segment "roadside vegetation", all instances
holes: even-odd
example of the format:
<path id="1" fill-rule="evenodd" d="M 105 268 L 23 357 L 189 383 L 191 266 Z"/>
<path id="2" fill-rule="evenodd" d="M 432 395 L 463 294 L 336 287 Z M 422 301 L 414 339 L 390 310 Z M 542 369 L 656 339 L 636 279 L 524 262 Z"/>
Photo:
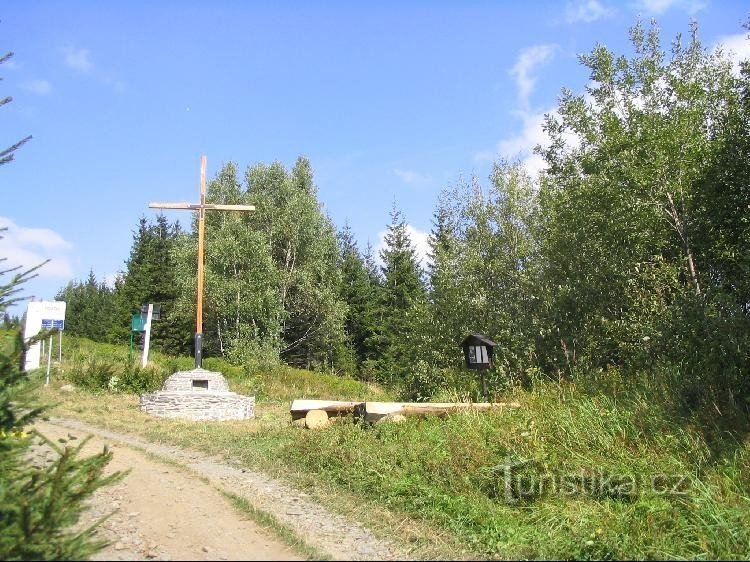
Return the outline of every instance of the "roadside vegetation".
<path id="1" fill-rule="evenodd" d="M 20 267 L 8 267 L 5 256 L 0 256 L 0 314 L 4 324 L 0 332 L 0 560 L 67 560 L 86 559 L 105 544 L 95 535 L 96 525 L 83 529 L 73 530 L 84 510 L 86 500 L 98 489 L 118 480 L 122 473 L 103 474 L 112 454 L 105 448 L 101 453 L 87 457 L 81 455 L 82 444 L 78 446 L 51 442 L 43 436 L 32 432 L 30 426 L 45 411 L 34 403 L 32 391 L 40 381 L 38 376 L 30 376 L 22 371 L 25 345 L 34 342 L 24 342 L 17 322 L 9 320 L 8 308 L 22 299 L 23 284 L 34 276 L 41 264 L 26 270 Z M 29 136 L 0 151 L 0 167 L 13 161 L 16 151 L 30 140 Z M 0 54 L 0 64 L 10 61 L 14 53 Z M 0 107 L 12 101 L 9 95 L 0 101 Z M 47 449 L 45 456 L 38 454 L 41 445 Z M 5 229 L 1 228 L 0 239 Z"/>
<path id="2" fill-rule="evenodd" d="M 248 422 L 192 423 L 149 418 L 138 411 L 136 393 L 156 389 L 171 371 L 188 369 L 195 290 L 196 229 L 141 219 L 125 269 L 112 288 L 94 279 L 69 283 L 57 296 L 68 303 L 69 337 L 64 341 L 66 360 L 55 370 L 53 387 L 40 392 L 41 399 L 56 403 L 55 412 L 187 447 L 200 448 L 308 485 L 351 496 L 353 502 L 425 524 L 454 546 L 456 556 L 556 558 L 750 558 L 750 220 L 750 66 L 732 64 L 724 52 L 702 46 L 696 24 L 665 48 L 657 24 L 630 29 L 631 49 L 620 55 L 599 44 L 579 59 L 590 75 L 583 91 L 562 90 L 558 108 L 545 117 L 546 144 L 536 150 L 546 167 L 540 177 L 531 177 L 522 162 L 497 162 L 489 178 L 460 179 L 442 192 L 435 207 L 429 264 L 419 264 L 404 215 L 394 206 L 380 255 L 358 248 L 350 228 L 336 231 L 318 198 L 310 162 L 301 156 L 290 170 L 279 163 L 250 165 L 243 174 L 230 162 L 209 182 L 209 202 L 254 204 L 259 212 L 207 217 L 204 367 L 225 373 L 235 391 L 257 395 L 259 418 Z M 458 344 L 468 333 L 482 333 L 497 343 L 494 366 L 487 374 L 490 398 L 519 400 L 519 410 L 490 413 L 466 413 L 370 426 L 343 422 L 314 433 L 290 425 L 286 404 L 293 398 L 446 400 L 478 400 L 478 381 L 463 366 Z M 164 314 L 153 330 L 153 365 L 141 370 L 126 354 L 131 314 L 148 302 L 162 303 Z M 64 381 L 75 385 L 71 392 L 58 391 Z M 398 523 L 385 531 L 399 536 Z"/>
<path id="3" fill-rule="evenodd" d="M 51 415 L 74 417 L 114 430 L 137 433 L 155 441 L 201 450 L 287 479 L 311 493 L 344 495 L 346 506 L 321 496 L 333 508 L 358 514 L 366 523 L 411 545 L 416 555 L 436 548 L 433 540 L 443 545 L 434 555 L 528 558 L 746 558 L 750 550 L 750 450 L 747 440 L 696 418 L 677 416 L 667 395 L 642 390 L 644 382 L 621 381 L 619 392 L 568 382 L 538 381 L 530 391 L 516 386 L 504 396 L 521 402 L 521 408 L 492 413 L 462 413 L 367 426 L 348 420 L 314 432 L 291 426 L 288 405 L 292 398 L 387 399 L 391 396 L 374 385 L 287 367 L 275 371 L 251 372 L 227 363 L 210 361 L 208 366 L 226 373 L 233 391 L 259 394 L 257 419 L 239 422 L 192 422 L 154 418 L 139 412 L 137 395 L 125 390 L 85 390 L 85 384 L 65 393 L 59 387 L 81 379 L 84 365 L 91 380 L 102 380 L 92 365 L 106 365 L 106 374 L 127 362 L 127 348 L 65 337 L 65 360 L 52 371 L 52 384 L 37 397 L 56 404 Z M 161 381 L 173 368 L 192 368 L 191 358 L 156 354 L 150 370 Z M 390 513 L 393 519 L 369 520 L 362 514 L 377 509 Z M 417 539 L 406 521 L 424 524 Z"/>

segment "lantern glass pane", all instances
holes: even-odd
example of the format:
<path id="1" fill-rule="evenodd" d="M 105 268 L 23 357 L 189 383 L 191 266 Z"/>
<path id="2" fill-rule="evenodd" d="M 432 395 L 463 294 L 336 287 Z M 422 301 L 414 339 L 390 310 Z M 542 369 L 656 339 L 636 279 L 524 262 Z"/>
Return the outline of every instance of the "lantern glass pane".
<path id="1" fill-rule="evenodd" d="M 469 359 L 469 363 L 473 363 L 471 364 L 477 363 L 477 360 L 475 346 L 468 346 Z"/>
<path id="2" fill-rule="evenodd" d="M 484 364 L 485 364 L 489 363 L 488 358 L 486 346 L 479 346 L 479 350 L 481 354 L 481 357 L 480 362 Z"/>

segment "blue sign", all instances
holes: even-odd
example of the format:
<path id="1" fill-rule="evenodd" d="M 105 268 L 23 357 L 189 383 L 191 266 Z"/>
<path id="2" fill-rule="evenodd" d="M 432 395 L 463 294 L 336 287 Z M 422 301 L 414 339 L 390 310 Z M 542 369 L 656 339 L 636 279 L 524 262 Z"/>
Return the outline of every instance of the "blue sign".
<path id="1" fill-rule="evenodd" d="M 53 329 L 64 330 L 64 320 L 42 319 L 41 325 L 42 329 Z"/>

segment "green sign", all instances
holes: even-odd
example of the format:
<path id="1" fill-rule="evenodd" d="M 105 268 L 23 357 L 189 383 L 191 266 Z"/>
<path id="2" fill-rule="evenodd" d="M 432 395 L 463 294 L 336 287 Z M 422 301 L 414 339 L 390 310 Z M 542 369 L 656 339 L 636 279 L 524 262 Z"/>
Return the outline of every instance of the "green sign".
<path id="1" fill-rule="evenodd" d="M 145 317 L 140 313 L 136 313 L 132 315 L 131 326 L 131 330 L 137 332 L 141 332 L 145 331 Z"/>

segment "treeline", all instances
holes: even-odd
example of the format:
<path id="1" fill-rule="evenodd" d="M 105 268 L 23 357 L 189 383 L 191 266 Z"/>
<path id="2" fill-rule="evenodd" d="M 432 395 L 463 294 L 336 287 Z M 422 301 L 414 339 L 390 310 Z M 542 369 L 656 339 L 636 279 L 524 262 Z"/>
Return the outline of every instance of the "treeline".
<path id="1" fill-rule="evenodd" d="M 548 166 L 540 178 L 531 178 L 520 163 L 497 162 L 487 184 L 475 177 L 443 190 L 434 213 L 429 264 L 420 264 L 401 213 L 394 208 L 381 255 L 358 248 L 348 226 L 339 233 L 322 209 L 308 161 L 301 157 L 290 171 L 279 164 L 250 166 L 241 178 L 235 164 L 227 164 L 209 184 L 209 202 L 255 204 L 255 213 L 207 213 L 205 328 L 206 352 L 244 362 L 281 360 L 299 366 L 344 372 L 398 386 L 408 396 L 421 399 L 447 389 L 471 389 L 471 378 L 463 371 L 459 342 L 470 332 L 481 332 L 498 343 L 490 387 L 499 392 L 512 383 L 528 384 L 536 377 L 592 377 L 600 381 L 648 380 L 688 405 L 707 403 L 747 408 L 750 367 L 750 110 L 750 71 L 745 63 L 737 74 L 724 54 L 703 48 L 694 26 L 685 44 L 678 38 L 665 53 L 655 24 L 647 30 L 639 24 L 631 30 L 633 56 L 617 55 L 601 45 L 579 59 L 591 74 L 584 93 L 563 90 L 557 111 L 545 119 L 550 146 L 537 150 Z M 117 326 L 128 326 L 130 313 L 147 301 L 164 303 L 167 312 L 153 343 L 170 351 L 189 351 L 195 290 L 196 226 L 185 233 L 161 218 L 153 225 L 142 219 L 125 273 L 112 290 L 91 282 L 67 287 L 58 297 L 69 300 L 71 324 L 76 294 L 109 295 L 112 304 L 97 304 L 98 312 L 111 305 Z M 110 324 L 100 337 L 119 338 L 127 331 Z"/>

